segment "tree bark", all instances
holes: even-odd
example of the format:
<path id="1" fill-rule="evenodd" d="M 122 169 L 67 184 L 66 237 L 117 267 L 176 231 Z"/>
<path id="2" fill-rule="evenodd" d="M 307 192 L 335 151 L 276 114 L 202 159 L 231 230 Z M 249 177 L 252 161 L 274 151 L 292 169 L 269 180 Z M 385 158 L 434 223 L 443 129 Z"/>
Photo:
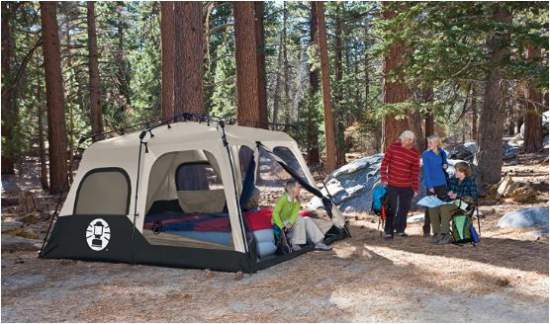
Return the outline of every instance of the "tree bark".
<path id="1" fill-rule="evenodd" d="M 472 115 L 471 126 L 472 140 L 477 143 L 478 137 L 478 128 L 477 124 L 478 116 L 478 90 L 475 84 L 472 88 L 472 94 L 471 109 Z"/>
<path id="2" fill-rule="evenodd" d="M 242 125 L 263 128 L 267 128 L 267 116 L 265 101 L 265 78 L 263 46 L 263 26 L 258 26 L 263 23 L 263 9 L 259 7 L 253 2 L 233 2 L 235 25 L 236 58 L 237 76 L 237 90 L 238 108 L 237 119 L 239 124 Z"/>
<path id="3" fill-rule="evenodd" d="M 124 18 L 122 17 L 123 7 L 126 4 L 122 1 L 117 1 L 117 48 L 116 55 L 118 71 L 117 72 L 118 84 L 119 91 L 122 96 L 122 101 L 120 107 L 121 112 L 121 116 L 123 116 L 122 124 L 125 125 L 126 123 L 126 112 L 131 105 L 130 95 L 129 76 L 128 66 L 125 58 L 124 47 L 124 33 L 125 25 Z"/>
<path id="4" fill-rule="evenodd" d="M 480 125 L 484 125 L 479 130 L 479 152 L 477 156 L 479 164 L 478 164 L 481 176 L 481 184 L 488 185 L 498 183 L 501 177 L 502 161 L 502 142 L 505 116 L 504 97 L 502 84 L 504 73 L 502 65 L 509 55 L 510 34 L 509 30 L 504 32 L 500 32 L 493 31 L 489 36 L 487 43 L 489 51 L 489 66 L 483 105 L 480 118 Z M 493 16 L 494 21 L 503 25 L 511 26 L 512 16 L 506 7 L 506 4 L 497 4 Z"/>
<path id="5" fill-rule="evenodd" d="M 176 42 L 175 37 L 174 8 L 174 1 L 163 1 L 161 4 L 161 82 L 161 118 L 165 121 L 171 119 L 174 114 L 174 82 L 175 62 L 175 46 Z"/>
<path id="6" fill-rule="evenodd" d="M 66 163 L 67 145 L 67 140 L 65 128 L 64 103 L 64 90 L 62 82 L 60 50 L 60 44 L 58 36 L 58 26 L 56 18 L 56 2 L 40 2 L 42 27 L 44 63 L 46 80 L 48 115 L 48 128 L 50 171 L 50 193 L 59 193 L 64 192 L 67 188 L 67 167 Z"/>
<path id="7" fill-rule="evenodd" d="M 48 171 L 47 167 L 44 140 L 44 126 L 43 115 L 44 111 L 42 95 L 42 88 L 39 82 L 36 87 L 36 97 L 37 101 L 38 129 L 38 138 L 39 154 L 40 170 L 40 174 L 41 186 L 43 190 L 48 190 Z"/>
<path id="8" fill-rule="evenodd" d="M 260 118 L 260 125 L 257 127 L 267 128 L 267 96 L 265 74 L 265 41 L 264 18 L 264 1 L 254 1 L 255 28 L 256 30 L 257 51 L 256 60 L 258 77 L 258 87 Z"/>
<path id="9" fill-rule="evenodd" d="M 430 104 L 429 109 L 427 113 L 424 117 L 424 138 L 422 142 L 418 141 L 418 142 L 423 144 L 421 151 L 425 150 L 427 147 L 427 141 L 428 137 L 434 134 L 434 117 L 432 107 L 434 93 L 433 92 L 433 87 L 428 88 L 423 90 L 422 95 L 422 99 L 425 104 Z"/>
<path id="10" fill-rule="evenodd" d="M 273 102 L 272 125 L 272 129 L 276 129 L 277 125 L 279 109 L 281 95 L 280 97 L 281 76 L 281 72 L 280 74 L 279 71 L 276 71 L 275 88 L 273 98 Z M 278 47 L 277 66 L 281 66 L 283 58 L 283 54 L 282 50 L 284 39 L 281 34 L 279 45 Z"/>
<path id="11" fill-rule="evenodd" d="M 323 98 L 325 129 L 326 153 L 326 170 L 329 172 L 337 168 L 337 153 L 335 139 L 335 131 L 334 120 L 331 101 L 331 96 L 328 53 L 326 30 L 324 15 L 324 3 L 321 1 L 311 3 L 315 7 L 317 19 L 317 27 L 318 31 L 317 36 L 317 41 L 319 49 L 321 68 L 322 94 Z"/>
<path id="12" fill-rule="evenodd" d="M 283 2 L 283 39 L 282 43 L 283 49 L 283 59 L 284 81 L 284 97 L 283 103 L 285 114 L 285 126 L 289 126 L 291 114 L 290 108 L 290 104 L 289 79 L 289 65 L 287 51 L 287 27 L 288 15 L 287 2 Z"/>
<path id="13" fill-rule="evenodd" d="M 524 114 L 524 149 L 526 153 L 532 153 L 539 152 L 543 147 L 542 115 L 542 104 L 543 100 L 542 95 L 532 84 L 530 84 L 526 94 Z M 531 61 L 535 61 L 540 59 L 540 50 L 532 46 L 528 46 L 527 59 Z"/>
<path id="14" fill-rule="evenodd" d="M 320 161 L 318 131 L 316 122 L 314 118 L 310 118 L 306 122 L 307 161 L 309 165 L 318 164 Z M 319 80 L 319 69 L 311 62 L 309 69 L 309 97 L 311 101 L 315 100 L 315 96 L 320 89 Z M 310 47 L 317 51 L 317 46 L 315 41 L 317 38 L 317 16 L 313 2 L 311 2 L 310 17 L 310 21 L 309 25 L 310 29 Z M 315 103 L 308 103 L 308 116 L 314 116 L 316 112 L 311 110 L 317 109 Z M 315 53 L 313 57 L 319 57 Z"/>
<path id="15" fill-rule="evenodd" d="M 2 2 L 1 41 L 1 64 L 2 86 L 1 109 L 1 117 L 2 123 L 1 132 L 2 138 L 1 171 L 1 175 L 12 175 L 15 173 L 14 168 L 14 156 L 11 143 L 10 143 L 13 138 L 14 124 L 14 116 L 15 106 L 14 97 L 12 89 L 12 66 L 14 42 L 12 34 L 12 20 L 15 13 L 13 2 Z"/>
<path id="16" fill-rule="evenodd" d="M 383 92 L 383 102 L 386 104 L 400 103 L 406 101 L 410 98 L 410 91 L 404 82 L 400 80 L 392 81 L 388 78 L 390 72 L 400 66 L 403 62 L 403 54 L 406 50 L 405 46 L 400 41 L 391 45 L 389 53 L 384 57 L 383 71 L 384 75 Z M 409 125 L 407 118 L 397 119 L 395 115 L 390 114 L 384 117 L 382 128 L 383 128 L 382 145 L 384 151 L 395 141 L 404 130 L 408 129 Z M 389 19 L 395 16 L 396 13 L 386 8 L 383 13 L 384 19 Z"/>
<path id="17" fill-rule="evenodd" d="M 95 10 L 93 1 L 87 1 L 88 40 L 89 62 L 89 72 L 90 110 L 90 117 L 92 133 L 92 141 L 100 140 L 102 136 L 103 130 L 102 112 L 101 103 L 101 90 L 98 63 L 97 36 L 96 35 Z"/>
<path id="18" fill-rule="evenodd" d="M 336 154 L 336 164 L 339 166 L 345 164 L 345 159 L 346 147 L 344 139 L 344 131 L 345 127 L 343 123 L 344 119 L 342 103 L 343 97 L 342 83 L 343 77 L 343 67 L 342 56 L 343 46 L 342 42 L 343 36 L 342 3 L 337 3 L 335 18 L 335 74 L 336 87 L 334 90 L 334 95 L 335 99 L 334 110 L 336 112 L 336 138 L 337 147 Z M 355 77 L 357 74 L 356 70 Z"/>
<path id="19" fill-rule="evenodd" d="M 176 45 L 175 50 L 176 60 L 176 74 L 174 78 L 175 85 L 174 100 L 176 113 L 192 113 L 201 115 L 204 114 L 203 97 L 202 72 L 204 53 L 204 39 L 202 15 L 202 2 L 195 2 L 185 1 L 183 2 L 175 2 L 175 31 Z"/>

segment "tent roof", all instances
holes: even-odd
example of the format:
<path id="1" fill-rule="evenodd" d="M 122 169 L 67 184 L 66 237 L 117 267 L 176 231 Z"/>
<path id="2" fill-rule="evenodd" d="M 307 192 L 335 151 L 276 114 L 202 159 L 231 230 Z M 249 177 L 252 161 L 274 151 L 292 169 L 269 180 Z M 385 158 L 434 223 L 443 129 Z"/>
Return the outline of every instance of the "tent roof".
<path id="1" fill-rule="evenodd" d="M 170 128 L 166 125 L 160 126 L 151 130 L 153 137 L 151 137 L 149 131 L 144 140 L 152 147 L 156 144 L 163 144 L 188 142 L 215 142 L 219 143 L 221 140 L 221 133 L 216 122 L 211 122 L 210 124 L 191 121 L 186 121 L 170 124 Z M 294 141 L 289 135 L 283 132 L 233 125 L 228 125 L 225 127 L 228 143 L 255 145 L 256 141 L 267 142 L 283 142 Z M 99 141 L 92 144 L 87 150 L 88 154 L 92 153 L 97 154 L 115 150 L 120 152 L 129 150 L 134 151 L 138 150 L 140 142 L 139 136 L 142 131 L 139 131 Z"/>

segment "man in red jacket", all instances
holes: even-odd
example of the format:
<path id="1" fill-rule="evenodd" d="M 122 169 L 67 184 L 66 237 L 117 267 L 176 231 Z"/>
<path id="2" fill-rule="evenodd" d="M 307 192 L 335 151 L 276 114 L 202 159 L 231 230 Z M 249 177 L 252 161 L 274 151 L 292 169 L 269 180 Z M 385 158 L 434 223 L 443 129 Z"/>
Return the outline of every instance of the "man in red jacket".
<path id="1" fill-rule="evenodd" d="M 415 147 L 416 136 L 412 131 L 406 130 L 400 136 L 398 140 L 390 145 L 386 151 L 381 166 L 381 178 L 382 182 L 387 188 L 388 192 L 390 213 L 386 220 L 384 232 L 384 239 L 393 239 L 394 229 L 399 236 L 405 236 L 406 220 L 411 204 L 412 198 L 418 193 L 419 187 L 420 159 L 420 155 L 418 151 Z"/>

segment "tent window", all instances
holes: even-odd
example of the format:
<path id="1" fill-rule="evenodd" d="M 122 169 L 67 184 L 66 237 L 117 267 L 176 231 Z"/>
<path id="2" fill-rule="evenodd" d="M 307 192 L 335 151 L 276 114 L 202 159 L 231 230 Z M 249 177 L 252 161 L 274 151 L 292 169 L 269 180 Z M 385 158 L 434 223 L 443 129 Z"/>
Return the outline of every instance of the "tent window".
<path id="1" fill-rule="evenodd" d="M 303 170 L 300 165 L 297 158 L 296 157 L 289 148 L 281 146 L 278 146 L 274 148 L 273 153 L 279 157 L 298 175 L 302 178 L 305 179 L 305 175 Z"/>
<path id="2" fill-rule="evenodd" d="M 74 210 L 74 215 L 128 215 L 130 196 L 130 181 L 128 175 L 123 169 L 117 168 L 102 168 L 92 170 L 85 175 L 81 181 L 77 192 Z"/>
<path id="3" fill-rule="evenodd" d="M 209 190 L 222 189 L 223 187 L 221 179 L 212 166 L 207 161 L 202 162 L 184 163 L 179 166 L 176 171 L 176 187 L 178 191 L 196 191 Z"/>

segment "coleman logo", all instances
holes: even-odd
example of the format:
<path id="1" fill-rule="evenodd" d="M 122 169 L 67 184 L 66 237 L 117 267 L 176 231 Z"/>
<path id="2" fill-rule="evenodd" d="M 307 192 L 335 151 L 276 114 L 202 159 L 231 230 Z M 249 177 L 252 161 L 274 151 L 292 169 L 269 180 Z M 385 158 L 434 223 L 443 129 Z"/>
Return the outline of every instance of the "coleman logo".
<path id="1" fill-rule="evenodd" d="M 110 228 L 107 222 L 100 218 L 92 220 L 86 230 L 86 240 L 88 245 L 92 250 L 99 251 L 105 249 L 109 242 L 111 235 Z"/>

